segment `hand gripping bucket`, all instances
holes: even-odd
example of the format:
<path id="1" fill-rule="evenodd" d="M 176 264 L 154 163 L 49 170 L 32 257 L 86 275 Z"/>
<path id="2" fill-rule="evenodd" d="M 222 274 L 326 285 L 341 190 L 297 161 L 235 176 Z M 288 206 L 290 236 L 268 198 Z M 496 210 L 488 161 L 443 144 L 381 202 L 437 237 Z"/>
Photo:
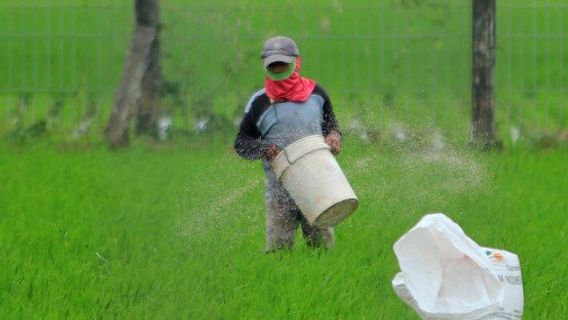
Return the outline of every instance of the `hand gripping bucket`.
<path id="1" fill-rule="evenodd" d="M 358 205 L 358 199 L 333 155 L 321 135 L 312 135 L 294 142 L 278 154 L 272 162 L 271 166 L 277 177 L 301 211 L 310 224 L 319 227 L 329 227 L 338 224 L 354 212 Z"/>

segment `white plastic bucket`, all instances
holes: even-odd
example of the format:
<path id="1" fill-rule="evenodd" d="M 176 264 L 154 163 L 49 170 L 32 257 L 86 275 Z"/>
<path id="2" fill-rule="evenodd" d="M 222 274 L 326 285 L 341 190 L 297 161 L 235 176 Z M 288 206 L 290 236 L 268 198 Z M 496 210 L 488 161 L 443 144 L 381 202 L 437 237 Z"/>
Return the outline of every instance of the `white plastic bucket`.
<path id="1" fill-rule="evenodd" d="M 358 199 L 333 155 L 321 135 L 312 135 L 299 140 L 293 143 L 279 153 L 272 162 L 271 166 L 277 177 L 310 224 L 319 227 L 328 227 L 336 225 L 352 214 L 358 206 Z"/>

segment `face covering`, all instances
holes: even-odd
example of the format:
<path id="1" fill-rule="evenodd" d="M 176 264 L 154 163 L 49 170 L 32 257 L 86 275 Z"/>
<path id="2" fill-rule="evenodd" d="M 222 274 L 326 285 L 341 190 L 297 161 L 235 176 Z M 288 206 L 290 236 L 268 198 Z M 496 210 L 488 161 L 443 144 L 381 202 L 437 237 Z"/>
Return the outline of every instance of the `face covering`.
<path id="1" fill-rule="evenodd" d="M 297 102 L 304 102 L 308 100 L 314 88 L 316 83 L 314 80 L 302 77 L 298 74 L 301 68 L 301 61 L 300 57 L 296 57 L 290 66 L 290 70 L 282 73 L 274 73 L 266 69 L 267 75 L 265 82 L 266 93 L 273 101 L 278 102 L 288 101 Z"/>

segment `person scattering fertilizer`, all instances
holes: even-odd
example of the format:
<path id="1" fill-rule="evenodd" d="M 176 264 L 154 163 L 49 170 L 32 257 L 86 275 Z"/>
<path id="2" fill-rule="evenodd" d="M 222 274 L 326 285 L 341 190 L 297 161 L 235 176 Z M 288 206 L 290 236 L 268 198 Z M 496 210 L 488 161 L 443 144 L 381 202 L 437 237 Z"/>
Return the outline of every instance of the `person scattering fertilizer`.
<path id="1" fill-rule="evenodd" d="M 293 247 L 296 229 L 301 225 L 304 237 L 310 247 L 333 247 L 335 239 L 333 227 L 318 227 L 310 225 L 277 178 L 270 166 L 271 161 L 286 147 L 302 138 L 313 135 L 322 135 L 334 156 L 341 151 L 341 133 L 332 109 L 332 104 L 326 91 L 313 80 L 300 76 L 301 60 L 298 47 L 292 39 L 282 36 L 276 36 L 265 41 L 261 54 L 261 57 L 266 74 L 265 87 L 253 94 L 247 105 L 234 146 L 237 153 L 242 157 L 249 160 L 263 159 L 266 178 L 266 252 Z"/>

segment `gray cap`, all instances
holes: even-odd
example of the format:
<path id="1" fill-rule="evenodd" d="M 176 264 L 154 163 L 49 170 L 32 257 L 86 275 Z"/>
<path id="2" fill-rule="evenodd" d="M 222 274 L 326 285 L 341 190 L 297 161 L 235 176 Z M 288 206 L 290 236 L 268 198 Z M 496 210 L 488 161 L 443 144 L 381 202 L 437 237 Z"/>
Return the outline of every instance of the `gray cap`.
<path id="1" fill-rule="evenodd" d="M 269 39 L 265 41 L 262 51 L 261 56 L 265 67 L 274 62 L 279 62 L 292 63 L 294 57 L 299 56 L 299 50 L 295 42 L 290 38 L 283 36 L 276 36 Z"/>

